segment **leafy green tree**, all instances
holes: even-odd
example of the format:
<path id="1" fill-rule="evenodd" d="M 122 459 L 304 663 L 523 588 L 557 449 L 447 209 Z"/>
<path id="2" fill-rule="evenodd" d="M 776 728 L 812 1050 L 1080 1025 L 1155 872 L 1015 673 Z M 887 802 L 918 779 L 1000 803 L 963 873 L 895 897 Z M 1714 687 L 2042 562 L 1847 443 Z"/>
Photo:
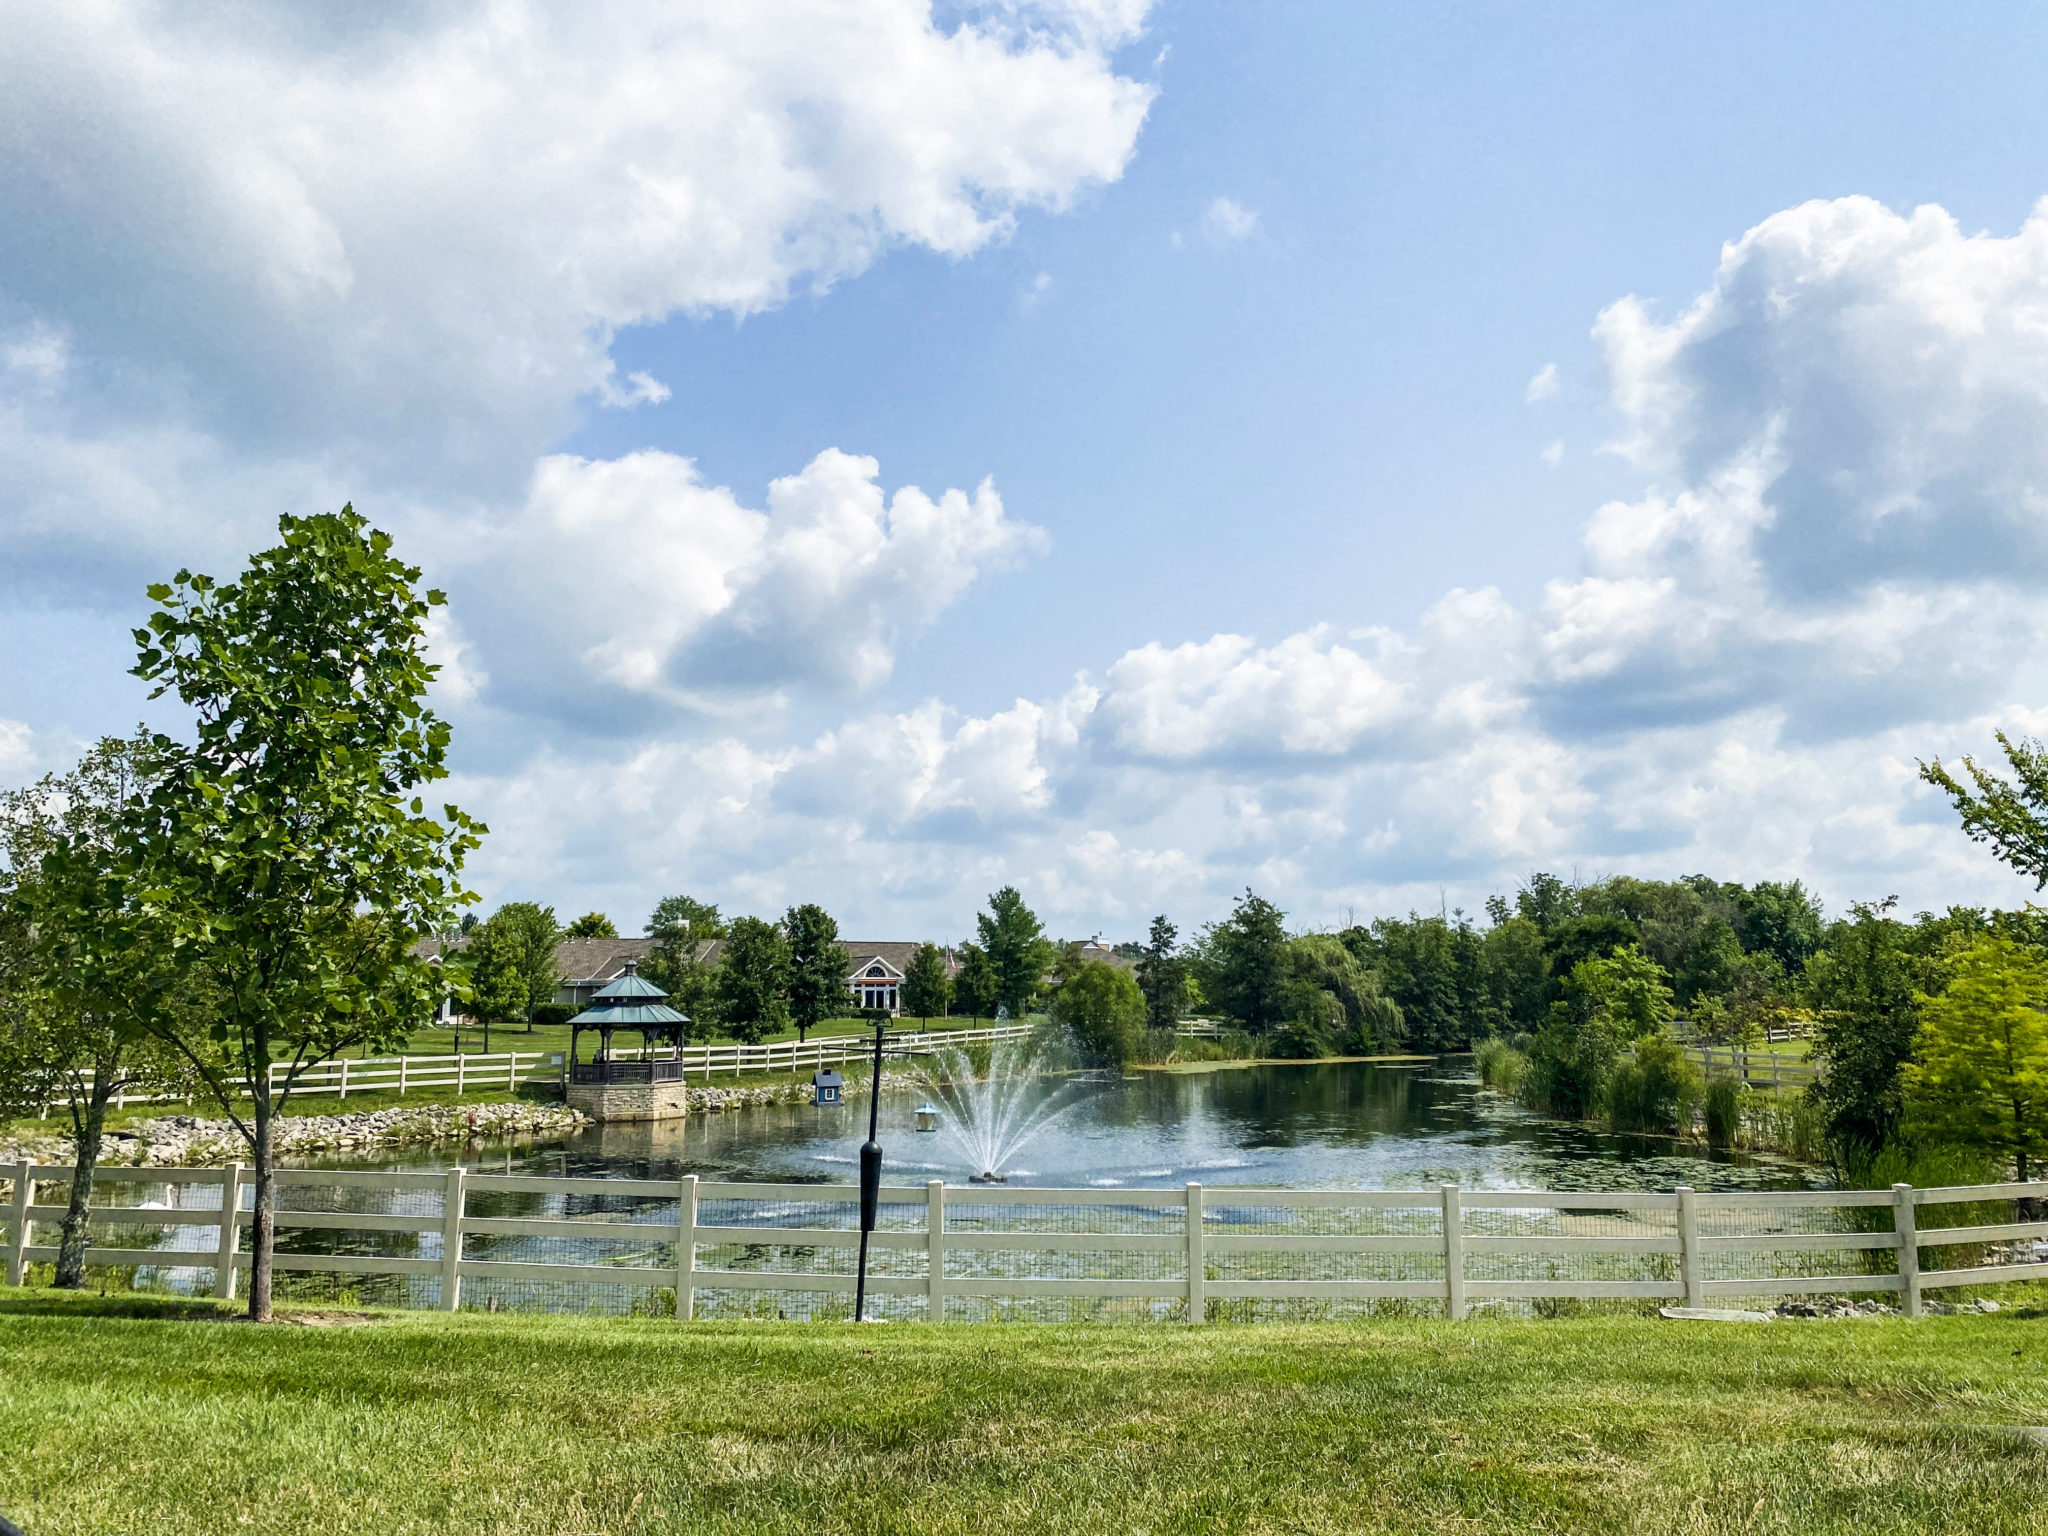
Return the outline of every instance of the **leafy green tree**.
<path id="1" fill-rule="evenodd" d="M 1889 898 L 1880 904 L 1855 904 L 1847 921 L 1833 925 L 1827 948 L 1807 963 L 1802 991 L 1817 1020 L 1811 1049 L 1819 1078 L 1807 1092 L 1820 1109 L 1836 1158 L 1854 1166 L 1865 1161 L 1899 1137 L 1903 1110 L 1902 1068 L 1910 1058 L 1919 1024 L 1919 997 L 1932 979 L 1928 958 L 1915 954 L 1907 925 L 1888 915 L 1895 902 Z"/>
<path id="2" fill-rule="evenodd" d="M 1565 920 L 1578 914 L 1579 908 L 1577 892 L 1556 876 L 1542 872 L 1534 873 L 1516 895 L 1516 914 L 1533 922 L 1547 935 Z"/>
<path id="3" fill-rule="evenodd" d="M 672 895 L 661 899 L 656 905 L 644 929 L 646 934 L 665 943 L 685 937 L 697 944 L 725 937 L 727 929 L 716 904 L 700 902 L 686 895 Z"/>
<path id="4" fill-rule="evenodd" d="M 992 1018 L 997 1008 L 1000 991 L 999 980 L 988 953 L 979 945 L 965 942 L 959 949 L 960 969 L 955 981 L 955 995 L 960 1004 L 975 1018 Z"/>
<path id="5" fill-rule="evenodd" d="M 1539 1107 L 1554 1113 L 1581 1118 L 1596 1114 L 1606 1107 L 1608 1088 L 1622 1049 L 1667 1029 L 1674 1011 L 1666 973 L 1632 946 L 1610 956 L 1582 959 L 1565 979 L 1562 996 L 1532 1043 L 1527 1084 Z"/>
<path id="6" fill-rule="evenodd" d="M 1936 760 L 1920 763 L 1921 778 L 1949 794 L 1969 839 L 1989 845 L 1996 856 L 2041 887 L 2048 886 L 2048 752 L 2039 741 L 2010 737 L 2002 731 L 1995 735 L 2013 773 L 2011 782 L 1967 755 L 1961 759 L 1967 785 Z"/>
<path id="7" fill-rule="evenodd" d="M 1923 1003 L 1913 1059 L 1902 1070 L 1905 1124 L 1916 1142 L 1982 1149 L 2013 1163 L 2017 1180 L 2027 1181 L 2048 1157 L 2048 1010 L 2048 956 L 1996 937 L 1980 939 L 1954 957 L 1946 987 Z"/>
<path id="8" fill-rule="evenodd" d="M 443 595 L 415 591 L 420 572 L 392 556 L 390 539 L 347 506 L 340 513 L 280 519 L 283 543 L 253 556 L 241 577 L 224 584 L 185 571 L 149 592 L 158 609 L 137 633 L 138 674 L 194 711 L 194 743 L 151 737 L 161 767 L 147 797 L 124 808 L 115 838 L 122 893 L 173 939 L 168 954 L 218 1000 L 204 1037 L 190 1018 L 152 1012 L 147 1025 L 183 1055 L 251 1147 L 254 1191 L 249 1313 L 257 1321 L 270 1316 L 276 1209 L 274 1123 L 306 1070 L 349 1049 L 390 1050 L 431 1015 L 445 984 L 414 943 L 447 927 L 457 906 L 474 899 L 456 880 L 484 828 L 450 804 L 436 821 L 416 791 L 445 774 L 449 729 L 423 702 L 436 669 L 425 653 L 425 620 Z"/>
<path id="9" fill-rule="evenodd" d="M 977 915 L 978 938 L 995 978 L 995 1002 L 1014 1019 L 1022 1019 L 1033 996 L 1039 992 L 1058 951 L 1044 936 L 1042 926 L 1014 887 L 1007 886 L 990 895 L 988 912 Z"/>
<path id="10" fill-rule="evenodd" d="M 569 924 L 562 937 L 569 939 L 613 939 L 619 936 L 616 928 L 608 916 L 600 912 L 592 912 L 579 917 Z"/>
<path id="11" fill-rule="evenodd" d="M 1182 1016 L 1187 994 L 1187 964 L 1177 949 L 1177 929 L 1162 913 L 1151 921 L 1147 942 L 1137 959 L 1136 979 L 1145 998 L 1148 1027 L 1157 1030 L 1171 1030 Z"/>
<path id="12" fill-rule="evenodd" d="M 837 922 L 818 905 L 806 904 L 789 908 L 783 922 L 788 954 L 786 987 L 789 1013 L 801 1040 L 824 1018 L 842 1015 L 852 1003 L 847 983 L 848 960 L 839 940 Z"/>
<path id="13" fill-rule="evenodd" d="M 1553 992 L 1549 956 L 1542 928 L 1530 918 L 1506 915 L 1506 902 L 1499 902 L 1500 915 L 1481 938 L 1479 967 L 1481 974 L 1479 990 L 1493 1005 L 1501 1028 L 1534 1032 L 1545 1019 Z"/>
<path id="14" fill-rule="evenodd" d="M 950 998 L 951 987 L 944 952 L 936 945 L 925 943 L 915 949 L 906 965 L 902 994 L 903 1012 L 927 1022 L 933 1016 L 944 1017 Z"/>
<path id="15" fill-rule="evenodd" d="M 1504 1006 L 1490 989 L 1484 939 L 1461 914 L 1421 916 L 1411 912 L 1406 919 L 1379 919 L 1368 929 L 1350 929 L 1340 936 L 1361 962 L 1379 974 L 1385 993 L 1401 1010 L 1404 1043 L 1417 1050 L 1455 1051 L 1497 1031 L 1505 1017 Z"/>
<path id="16" fill-rule="evenodd" d="M 1248 888 L 1228 918 L 1207 928 L 1199 948 L 1198 965 L 1202 990 L 1210 1003 L 1248 1031 L 1263 1034 L 1279 1027 L 1288 1013 L 1283 993 L 1286 940 L 1283 912 Z"/>
<path id="17" fill-rule="evenodd" d="M 555 953 L 562 934 L 553 909 L 529 902 L 506 903 L 474 930 L 464 956 L 469 965 L 470 1011 L 487 1024 L 494 1020 L 532 1023 L 534 1010 L 554 1000 L 561 981 Z"/>
<path id="18" fill-rule="evenodd" d="M 784 994 L 788 979 L 789 951 L 782 935 L 772 923 L 745 916 L 732 922 L 720 953 L 717 969 L 717 988 L 722 1023 L 727 1033 L 742 1043 L 756 1044 L 787 1026 L 789 1016 Z"/>
<path id="19" fill-rule="evenodd" d="M 190 1016 L 205 1000 L 170 966 L 161 934 L 153 933 L 115 873 L 114 835 L 124 807 L 147 792 L 159 768 L 146 731 L 131 739 L 105 738 L 70 772 L 0 796 L 0 1046 L 0 1113 L 41 1113 L 55 1100 L 67 1105 L 74 1134 L 74 1174 L 61 1230 L 55 1282 L 61 1289 L 84 1286 L 88 1215 L 109 1105 L 117 1095 L 168 1091 L 185 1085 L 180 1062 L 143 1028 L 143 1014 L 153 1008 Z"/>
<path id="20" fill-rule="evenodd" d="M 1084 961 L 1065 974 L 1052 1002 L 1052 1016 L 1067 1029 L 1084 1060 L 1121 1069 L 1135 1059 L 1143 1043 L 1147 1015 L 1146 1000 L 1135 977 L 1128 970 L 1100 961 Z"/>
<path id="21" fill-rule="evenodd" d="M 1824 927 L 1819 901 L 1796 880 L 1788 883 L 1759 882 L 1737 895 L 1737 935 L 1746 953 L 1771 955 L 1786 976 L 1795 977 L 1802 973 L 1808 960 L 1822 947 Z"/>

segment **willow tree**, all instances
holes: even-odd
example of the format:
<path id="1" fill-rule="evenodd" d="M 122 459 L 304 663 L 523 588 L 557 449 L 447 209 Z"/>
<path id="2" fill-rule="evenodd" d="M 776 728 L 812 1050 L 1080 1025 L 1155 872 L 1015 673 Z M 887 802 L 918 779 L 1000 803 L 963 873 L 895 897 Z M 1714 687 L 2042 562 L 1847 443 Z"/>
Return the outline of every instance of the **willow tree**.
<path id="1" fill-rule="evenodd" d="M 430 1017 L 444 983 L 414 944 L 445 929 L 471 896 L 458 885 L 459 868 L 485 828 L 448 804 L 436 820 L 415 791 L 445 775 L 449 729 L 423 702 L 436 670 L 425 654 L 425 622 L 443 594 L 417 591 L 420 572 L 393 557 L 390 538 L 347 506 L 340 513 L 280 519 L 283 543 L 253 556 L 242 576 L 225 584 L 185 571 L 148 592 L 158 609 L 135 635 L 141 652 L 134 673 L 193 710 L 192 742 L 153 737 L 161 768 L 149 795 L 124 815 L 120 838 L 127 874 L 140 900 L 172 936 L 178 965 L 205 975 L 216 1005 L 204 1040 L 177 1016 L 159 1016 L 158 1033 L 183 1054 L 251 1148 L 255 1194 L 248 1307 L 253 1320 L 270 1316 L 275 1232 L 275 1123 L 306 1071 L 351 1048 L 390 1049 Z"/>

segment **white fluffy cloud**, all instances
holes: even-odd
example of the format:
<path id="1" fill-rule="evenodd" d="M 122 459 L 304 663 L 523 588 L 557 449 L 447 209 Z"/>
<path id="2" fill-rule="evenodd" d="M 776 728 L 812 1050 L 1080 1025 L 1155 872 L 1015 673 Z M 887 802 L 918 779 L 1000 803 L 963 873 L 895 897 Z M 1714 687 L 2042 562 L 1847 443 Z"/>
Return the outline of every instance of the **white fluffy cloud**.
<path id="1" fill-rule="evenodd" d="M 550 713 L 621 692 L 714 709 L 800 683 L 864 689 L 888 677 L 900 642 L 935 620 L 979 574 L 1045 546 L 1040 530 L 1008 519 L 992 485 L 932 497 L 911 486 L 884 497 L 877 461 L 828 449 L 800 472 L 771 483 L 765 512 L 746 507 L 728 488 L 705 485 L 691 460 L 652 450 L 602 462 L 557 455 L 541 460 L 524 508 L 511 517 L 471 531 L 452 580 L 462 632 L 493 657 L 501 703 Z"/>
<path id="2" fill-rule="evenodd" d="M 1964 236 L 1939 209 L 1902 214 L 1853 198 L 1785 211 L 1727 248 L 1708 292 L 1667 322 L 1625 299 L 1599 318 L 1626 453 L 1657 478 L 1639 498 L 1598 508 L 1587 524 L 1582 572 L 1557 578 L 1527 612 L 1489 591 L 1450 593 L 1408 634 L 1317 627 L 1267 644 L 1233 635 L 1136 647 L 1056 700 L 963 719 L 937 704 L 828 731 L 809 747 L 748 759 L 751 790 L 719 834 L 693 833 L 694 878 L 719 880 L 721 839 L 755 835 L 738 864 L 764 897 L 806 888 L 855 907 L 964 915 L 997 877 L 1024 882 L 1058 922 L 1132 920 L 1162 906 L 1213 912 L 1249 880 L 1312 921 L 1437 897 L 1447 882 L 1469 901 L 1537 867 L 1809 878 L 1837 902 L 1901 890 L 1912 900 L 2021 900 L 2025 889 L 1956 832 L 1948 809 L 1917 780 L 1918 759 L 1985 748 L 1995 727 L 2030 731 L 2047 724 L 2048 624 L 2040 616 L 2048 424 L 2048 211 L 2011 237 Z"/>
<path id="3" fill-rule="evenodd" d="M 261 488 L 325 492 L 340 461 L 352 483 L 426 498 L 511 496 L 584 399 L 622 408 L 665 398 L 663 380 L 617 374 L 608 349 L 618 329 L 684 312 L 752 313 L 848 276 L 897 243 L 963 256 L 1002 236 L 1025 209 L 1059 209 L 1127 164 L 1153 91 L 1114 72 L 1107 55 L 1143 23 L 1139 0 L 996 6 L 941 28 L 924 0 L 759 0 L 745 5 L 473 0 L 374 9 L 83 1 L 0 6 L 0 331 L 6 331 L 0 496 L 17 567 L 107 562 L 125 583 L 174 527 L 186 546 L 227 522 L 241 539 Z"/>

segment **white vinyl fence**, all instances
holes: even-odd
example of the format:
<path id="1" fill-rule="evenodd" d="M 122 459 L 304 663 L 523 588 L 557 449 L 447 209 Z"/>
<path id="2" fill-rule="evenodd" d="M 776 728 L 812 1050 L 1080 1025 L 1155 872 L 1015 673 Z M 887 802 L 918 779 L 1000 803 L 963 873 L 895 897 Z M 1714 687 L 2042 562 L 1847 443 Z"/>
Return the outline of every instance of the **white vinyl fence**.
<path id="1" fill-rule="evenodd" d="M 341 1058 L 319 1063 L 300 1077 L 294 1095 L 346 1097 L 367 1092 L 407 1093 L 417 1089 L 452 1087 L 460 1094 L 472 1090 L 513 1090 L 527 1082 L 561 1083 L 564 1078 L 564 1052 L 517 1052 L 417 1055 L 356 1059 Z M 686 1076 L 786 1071 L 866 1059 L 872 1048 L 872 1035 L 819 1037 L 806 1042 L 786 1041 L 760 1045 L 720 1044 L 681 1047 L 621 1048 L 613 1054 L 630 1059 L 648 1055 L 668 1059 L 680 1054 Z M 892 1047 L 943 1049 L 1026 1038 L 1031 1032 L 1029 1024 L 1005 1023 L 987 1027 L 894 1032 L 888 1037 Z M 184 1095 L 116 1095 L 112 1106 L 158 1102 L 189 1102 Z M 276 1062 L 269 1068 L 273 1091 L 281 1088 L 288 1068 Z"/>
<path id="2" fill-rule="evenodd" d="M 884 1187 L 868 1285 L 880 1314 L 911 1318 L 1135 1316 L 1184 1320 L 1356 1312 L 1389 1302 L 1464 1318 L 1475 1305 L 1617 1298 L 1705 1306 L 1739 1297 L 1878 1292 L 1916 1316 L 1933 1289 L 2048 1277 L 2048 1222 L 2019 1218 L 2048 1192 L 2048 1182 L 1937 1189 L 1693 1193 L 1223 1188 L 1073 1189 L 941 1186 Z M 496 1175 L 458 1168 L 442 1173 L 282 1171 L 277 1254 L 285 1295 L 300 1275 L 341 1276 L 361 1300 L 422 1307 L 493 1306 L 710 1315 L 829 1316 L 844 1312 L 853 1293 L 858 1191 L 851 1186 Z M 89 1264 L 137 1267 L 137 1282 L 233 1295 L 250 1191 L 242 1168 L 99 1171 Z M 69 1168 L 23 1164 L 4 1170 L 6 1279 L 20 1284 L 26 1263 L 51 1260 Z"/>

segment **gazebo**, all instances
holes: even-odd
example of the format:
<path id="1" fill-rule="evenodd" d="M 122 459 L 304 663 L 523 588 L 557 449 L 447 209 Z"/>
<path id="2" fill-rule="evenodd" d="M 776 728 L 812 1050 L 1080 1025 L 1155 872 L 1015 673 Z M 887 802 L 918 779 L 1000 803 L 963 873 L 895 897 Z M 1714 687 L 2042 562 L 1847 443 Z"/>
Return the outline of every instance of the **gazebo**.
<path id="1" fill-rule="evenodd" d="M 684 1068 L 678 1050 L 690 1019 L 665 1004 L 666 992 L 637 975 L 637 964 L 628 961 L 621 974 L 592 996 L 589 1007 L 568 1020 L 572 1032 L 568 1058 L 570 1084 L 647 1084 L 682 1081 Z M 642 1054 L 632 1059 L 615 1059 L 612 1053 L 612 1035 L 621 1028 L 637 1031 L 642 1037 Z M 586 1063 L 576 1059 L 581 1030 L 595 1029 L 601 1041 L 596 1059 Z M 677 1056 L 658 1060 L 647 1053 L 661 1039 L 678 1049 Z"/>

